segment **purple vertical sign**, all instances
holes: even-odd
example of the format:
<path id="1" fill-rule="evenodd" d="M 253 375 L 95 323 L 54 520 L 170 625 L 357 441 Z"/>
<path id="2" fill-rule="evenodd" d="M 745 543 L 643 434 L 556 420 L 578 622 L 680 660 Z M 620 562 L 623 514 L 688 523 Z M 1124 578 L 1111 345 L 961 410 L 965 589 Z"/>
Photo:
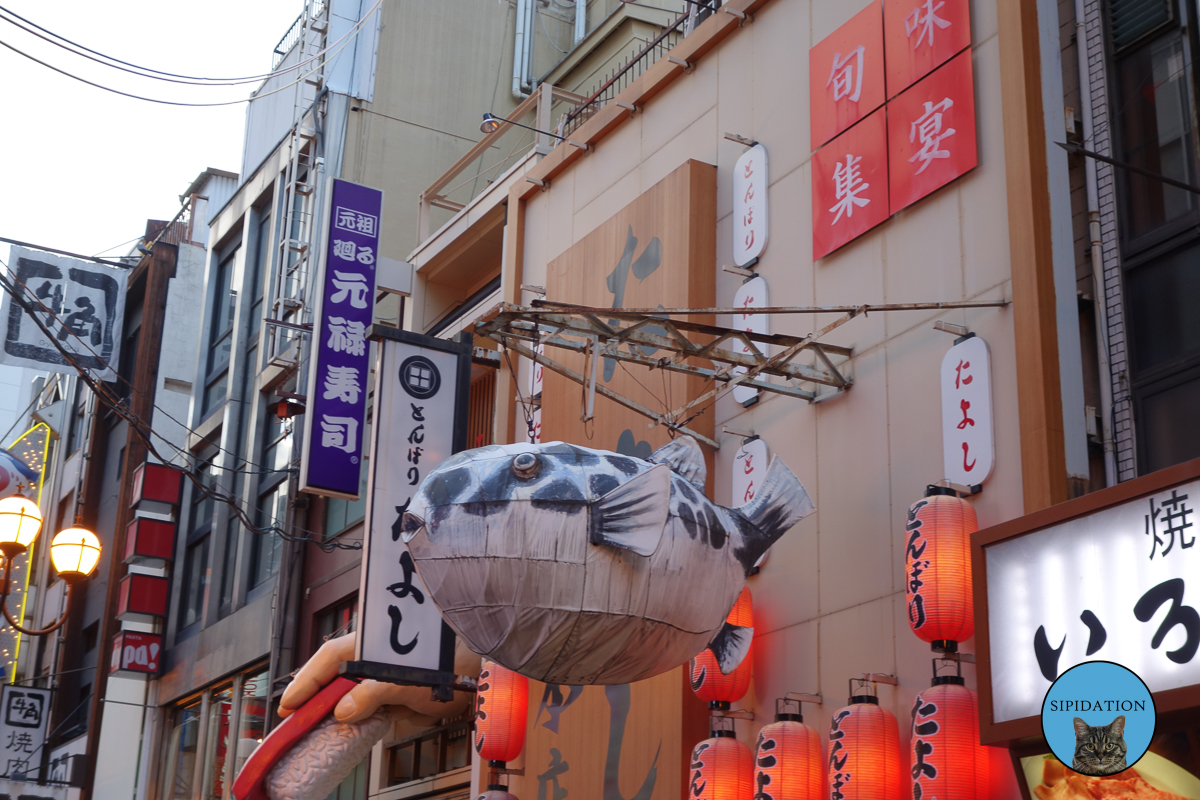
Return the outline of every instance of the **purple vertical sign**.
<path id="1" fill-rule="evenodd" d="M 332 178 L 323 275 L 316 304 L 304 426 L 304 446 L 300 474 L 300 489 L 311 493 L 357 499 L 359 492 L 369 366 L 367 331 L 373 321 L 379 230 L 383 191 Z"/>

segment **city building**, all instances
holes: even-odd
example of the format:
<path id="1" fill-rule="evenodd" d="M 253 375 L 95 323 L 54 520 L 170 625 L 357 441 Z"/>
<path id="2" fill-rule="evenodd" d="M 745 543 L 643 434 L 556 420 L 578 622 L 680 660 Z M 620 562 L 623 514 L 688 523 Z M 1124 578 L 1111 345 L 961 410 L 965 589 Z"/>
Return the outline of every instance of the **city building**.
<path id="1" fill-rule="evenodd" d="M 1185 253 L 1195 228 L 1193 191 L 1155 178 L 1196 185 L 1190 90 L 1194 8 L 1172 3 L 808 2 L 728 2 L 663 53 L 651 48 L 626 66 L 617 91 L 582 106 L 555 129 L 567 139 L 481 192 L 440 230 L 426 230 L 409 257 L 416 276 L 406 328 L 440 337 L 463 329 L 514 357 L 496 370 L 496 442 L 557 440 L 644 456 L 680 431 L 709 440 L 709 495 L 722 505 L 742 505 L 752 453 L 782 457 L 812 492 L 817 511 L 776 544 L 749 585 L 754 597 L 753 681 L 733 725 L 748 747 L 789 691 L 823 698 L 804 715 L 825 741 L 850 679 L 876 677 L 879 703 L 900 721 L 901 748 L 911 750 L 913 700 L 930 685 L 932 652 L 912 631 L 922 581 L 905 566 L 917 507 L 931 485 L 958 491 L 978 516 L 979 549 L 1068 520 L 1088 520 L 1115 503 L 1151 500 L 1194 477 L 1196 456 L 1190 323 L 1196 316 Z M 507 784 L 518 797 L 569 795 L 675 797 L 687 788 L 691 747 L 709 734 L 685 667 L 618 696 L 610 689 L 531 685 L 525 753 Z M 991 765 L 990 798 L 1031 797 L 1028 762 L 1049 752 L 1035 720 L 1006 718 L 995 638 L 989 664 L 956 664 L 996 717 L 982 720 Z M 693 359 L 656 318 L 695 308 L 672 319 L 712 326 L 698 334 L 771 333 L 791 372 L 765 371 L 782 388 L 709 393 L 733 377 L 732 363 Z M 1191 692 L 1171 700 L 1158 755 L 1200 775 L 1194 719 L 1195 661 L 1184 675 L 1150 688 Z M 1001 637 L 1020 627 L 989 591 L 1000 583 L 977 550 L 975 619 Z M 1056 673 L 1034 660 L 1034 630 L 1021 633 L 1020 680 L 1044 688 Z M 1163 659 L 1148 624 L 1144 640 L 1118 642 L 1096 658 Z M 532 332 L 573 342 L 574 352 L 547 344 L 534 376 Z M 606 348 L 601 375 L 588 381 L 588 338 Z M 492 276 L 493 294 L 447 293 L 447 275 L 466 288 Z M 991 362 L 970 364 L 947 354 L 968 345 Z M 1056 644 L 1068 630 L 1057 615 L 1040 633 Z M 991 390 L 968 399 L 966 384 L 986 373 Z M 1032 579 L 1041 593 L 1055 582 L 1046 561 Z M 962 654 L 989 653 L 974 636 L 958 643 Z M 809 313 L 753 313 L 763 305 Z M 486 768 L 476 773 L 475 791 L 486 788 Z M 453 167 L 422 199 L 454 176 Z"/>

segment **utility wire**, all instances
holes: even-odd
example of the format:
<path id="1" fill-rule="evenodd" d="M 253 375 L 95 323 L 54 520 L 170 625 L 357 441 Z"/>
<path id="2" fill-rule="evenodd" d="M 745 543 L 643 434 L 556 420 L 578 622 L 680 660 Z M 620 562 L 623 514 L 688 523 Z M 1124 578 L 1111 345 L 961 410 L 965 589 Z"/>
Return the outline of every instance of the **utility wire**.
<path id="1" fill-rule="evenodd" d="M 75 42 L 40 25 L 0 5 L 0 19 L 59 47 L 107 66 L 125 71 L 143 77 L 179 83 L 213 86 L 245 84 L 267 79 L 296 70 L 318 59 L 353 33 L 373 14 L 379 2 L 342 37 L 312 56 L 289 67 L 258 75 L 224 78 L 210 78 L 177 74 L 144 67 L 110 56 Z M 8 18 L 5 13 L 48 35 L 42 35 Z"/>
<path id="2" fill-rule="evenodd" d="M 151 455 L 165 464 L 170 462 L 155 447 L 151 434 L 162 437 L 144 424 L 140 418 L 126 409 L 122 400 L 110 397 L 102 382 L 94 380 L 88 370 L 79 363 L 75 354 L 61 345 L 54 334 L 48 329 L 16 287 L 5 277 L 0 277 L 0 285 L 26 313 L 63 357 L 79 374 L 82 381 L 96 394 L 97 398 L 128 423 Z M 276 534 L 286 541 L 310 542 L 327 551 L 335 549 L 361 550 L 361 543 L 357 544 L 335 540 L 324 541 L 294 536 L 276 525 L 264 528 L 253 523 L 247 513 L 241 506 L 241 498 L 227 494 L 207 483 L 204 475 L 200 475 L 189 465 L 181 471 L 203 496 L 228 505 L 245 529 L 253 533 L 265 535 Z M 174 448 L 180 454 L 191 459 L 184 451 Z"/>
<path id="3" fill-rule="evenodd" d="M 105 91 L 130 98 L 158 104 L 185 107 L 217 107 L 235 105 L 263 98 L 286 90 L 301 83 L 322 68 L 319 66 L 302 75 L 295 80 L 269 91 L 258 93 L 250 97 L 231 101 L 200 103 L 191 103 L 157 99 L 122 91 L 81 77 L 39 59 L 0 39 L 1 45 L 34 62 L 53 71 L 83 83 Z M 355 35 L 342 44 L 328 58 L 336 57 L 361 31 L 361 27 L 355 31 Z M 378 0 L 368 16 L 378 7 L 382 0 Z"/>

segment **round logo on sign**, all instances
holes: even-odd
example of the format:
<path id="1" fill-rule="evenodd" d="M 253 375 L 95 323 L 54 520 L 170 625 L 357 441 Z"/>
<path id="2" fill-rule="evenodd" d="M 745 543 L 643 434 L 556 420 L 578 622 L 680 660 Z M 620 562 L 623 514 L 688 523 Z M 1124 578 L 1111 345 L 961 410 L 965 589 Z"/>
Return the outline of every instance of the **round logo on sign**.
<path id="1" fill-rule="evenodd" d="M 400 366 L 399 375 L 400 383 L 408 394 L 418 399 L 426 399 L 435 395 L 439 390 L 441 381 L 440 372 L 433 362 L 423 356 L 415 355 L 404 360 Z"/>
<path id="2" fill-rule="evenodd" d="M 1076 665 L 1059 676 L 1051 686 L 1044 700 L 1041 717 L 1044 736 L 1053 753 L 1061 762 L 1077 772 L 1090 776 L 1113 775 L 1133 766 L 1144 755 L 1152 740 L 1156 724 L 1156 709 L 1149 688 L 1135 673 L 1121 665 L 1106 661 L 1093 661 Z"/>

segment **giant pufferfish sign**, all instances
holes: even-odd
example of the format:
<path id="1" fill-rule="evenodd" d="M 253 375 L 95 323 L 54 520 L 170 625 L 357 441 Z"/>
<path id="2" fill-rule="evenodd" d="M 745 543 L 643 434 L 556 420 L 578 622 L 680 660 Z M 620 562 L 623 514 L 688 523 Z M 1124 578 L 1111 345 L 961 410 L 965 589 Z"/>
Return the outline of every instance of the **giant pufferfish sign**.
<path id="1" fill-rule="evenodd" d="M 710 647 L 724 673 L 733 670 L 748 651 L 753 630 L 724 623 L 753 565 L 776 540 L 815 508 L 802 484 L 781 460 L 773 460 L 753 501 L 735 510 L 717 506 L 703 495 L 706 469 L 698 445 L 689 437 L 679 437 L 644 460 L 564 443 L 496 445 L 464 452 L 448 459 L 426 477 L 401 521 L 401 531 L 423 580 L 444 618 L 473 652 L 545 683 L 573 685 L 630 683 L 670 670 Z"/>

